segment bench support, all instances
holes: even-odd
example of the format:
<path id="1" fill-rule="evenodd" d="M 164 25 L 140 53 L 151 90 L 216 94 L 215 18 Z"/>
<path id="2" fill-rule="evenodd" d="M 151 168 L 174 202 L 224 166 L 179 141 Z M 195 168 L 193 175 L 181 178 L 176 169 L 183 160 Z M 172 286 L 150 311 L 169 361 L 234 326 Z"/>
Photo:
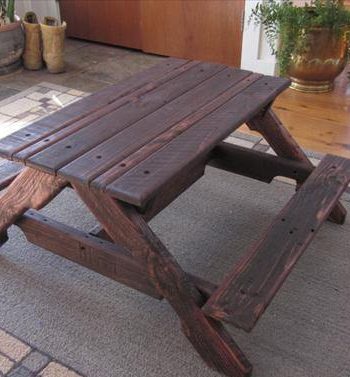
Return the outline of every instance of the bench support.
<path id="1" fill-rule="evenodd" d="M 0 237 L 3 243 L 6 239 L 6 230 L 30 208 L 38 209 L 42 208 L 52 200 L 67 184 L 67 182 L 61 178 L 46 174 L 40 171 L 29 168 L 25 168 L 13 181 L 8 187 L 6 191 L 0 196 Z"/>
<path id="2" fill-rule="evenodd" d="M 259 114 L 247 123 L 249 128 L 258 132 L 262 135 L 276 153 L 278 156 L 297 161 L 303 162 L 310 165 L 312 168 L 312 164 L 306 155 L 287 130 L 271 108 L 268 108 L 267 110 Z M 346 217 L 346 210 L 340 202 L 338 202 L 330 214 L 329 220 L 339 224 L 343 224 Z M 299 180 L 299 184 L 303 183 L 303 180 Z"/>
<path id="3" fill-rule="evenodd" d="M 321 162 L 276 218 L 263 236 L 257 242 L 241 259 L 206 303 L 203 308 L 205 314 L 219 320 L 226 321 L 249 332 L 263 313 L 303 253 L 333 209 L 341 195 L 347 187 L 350 181 L 350 160 L 328 155 Z"/>
<path id="4" fill-rule="evenodd" d="M 107 195 L 79 185 L 73 184 L 75 190 L 101 224 L 110 238 L 130 249 L 136 259 L 145 262 L 149 275 L 159 293 L 166 298 L 179 317 L 182 325 L 183 332 L 206 363 L 212 368 L 230 377 L 245 377 L 250 375 L 252 368 L 246 357 L 221 324 L 215 320 L 206 317 L 200 308 L 206 299 L 197 288 L 190 277 L 184 272 L 166 248 L 149 227 L 141 215 L 131 206 L 116 201 Z"/>

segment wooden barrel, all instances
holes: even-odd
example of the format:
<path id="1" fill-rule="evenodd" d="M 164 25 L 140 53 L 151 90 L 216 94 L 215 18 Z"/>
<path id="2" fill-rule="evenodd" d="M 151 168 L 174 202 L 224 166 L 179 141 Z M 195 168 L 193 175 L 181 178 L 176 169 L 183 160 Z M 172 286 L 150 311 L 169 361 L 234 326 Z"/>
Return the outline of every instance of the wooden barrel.
<path id="1" fill-rule="evenodd" d="M 23 52 L 24 48 L 24 34 L 20 20 L 12 23 L 0 26 L 0 75 L 6 74 L 11 72 L 18 68 L 21 64 L 21 56 Z"/>

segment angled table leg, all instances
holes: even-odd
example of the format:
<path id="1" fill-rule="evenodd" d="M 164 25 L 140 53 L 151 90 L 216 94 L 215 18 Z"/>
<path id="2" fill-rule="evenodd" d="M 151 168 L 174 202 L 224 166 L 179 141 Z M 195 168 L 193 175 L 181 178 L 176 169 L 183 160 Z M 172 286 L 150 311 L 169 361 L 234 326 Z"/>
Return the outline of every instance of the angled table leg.
<path id="1" fill-rule="evenodd" d="M 0 236 L 1 242 L 6 241 L 6 231 L 12 224 L 30 208 L 39 209 L 43 207 L 47 204 L 66 186 L 67 182 L 61 178 L 36 170 L 26 167 L 8 187 L 0 198 Z"/>
<path id="2" fill-rule="evenodd" d="M 311 167 L 312 164 L 306 155 L 287 130 L 271 108 L 269 108 L 263 113 L 261 113 L 247 123 L 249 128 L 258 132 L 263 136 L 278 156 L 294 160 L 309 163 Z M 343 224 L 346 217 L 346 210 L 339 201 L 330 215 L 329 220 L 339 224 Z M 298 184 L 302 184 L 304 182 L 297 182 Z"/>
<path id="3" fill-rule="evenodd" d="M 205 316 L 201 309 L 205 301 L 188 276 L 181 268 L 162 243 L 152 231 L 139 213 L 133 207 L 116 201 L 105 194 L 79 185 L 73 185 L 78 194 L 96 217 L 110 237 L 116 242 L 123 244 L 129 248 L 135 258 L 139 258 L 146 263 L 149 274 L 159 292 L 166 298 L 181 320 L 183 332 L 206 363 L 214 369 L 230 377 L 245 377 L 250 375 L 252 367 L 240 349 L 220 323 Z"/>

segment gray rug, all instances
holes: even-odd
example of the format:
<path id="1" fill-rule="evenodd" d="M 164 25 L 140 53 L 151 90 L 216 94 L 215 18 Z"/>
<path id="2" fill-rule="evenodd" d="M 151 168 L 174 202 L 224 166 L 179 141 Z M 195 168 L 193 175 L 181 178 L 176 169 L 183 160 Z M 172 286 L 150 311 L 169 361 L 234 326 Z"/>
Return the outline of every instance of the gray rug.
<path id="1" fill-rule="evenodd" d="M 178 320 L 165 301 L 159 302 L 127 288 L 28 243 L 17 227 L 10 229 L 10 241 L 2 247 L 0 257 L 0 327 L 53 356 L 83 375 L 91 377 L 212 377 L 219 376 L 204 365 L 180 331 Z M 230 331 L 254 365 L 254 377 L 350 377 L 349 351 L 350 347 L 350 280 L 349 221 L 343 226 L 326 223 L 252 333 L 247 334 L 230 326 Z M 208 168 L 205 176 L 150 223 L 153 229 L 170 249 L 184 268 L 218 283 L 251 242 L 255 240 L 294 192 L 294 187 L 279 181 L 269 185 Z M 43 211 L 59 220 L 88 230 L 95 222 L 73 192 L 67 190 Z M 350 210 L 350 204 L 345 200 L 346 207 Z"/>

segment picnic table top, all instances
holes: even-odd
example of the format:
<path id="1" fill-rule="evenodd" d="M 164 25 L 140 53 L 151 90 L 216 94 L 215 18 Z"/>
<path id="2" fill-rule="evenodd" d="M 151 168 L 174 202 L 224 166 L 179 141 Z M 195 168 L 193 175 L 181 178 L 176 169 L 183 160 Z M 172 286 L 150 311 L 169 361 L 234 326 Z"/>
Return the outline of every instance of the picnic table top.
<path id="1" fill-rule="evenodd" d="M 114 198 L 142 207 L 168 183 L 203 160 L 213 148 L 233 131 L 251 118 L 273 101 L 275 97 L 289 85 L 288 79 L 266 76 L 218 64 L 170 58 L 163 62 L 101 91 L 91 95 L 0 140 L 0 157 L 22 162 L 28 166 L 61 176 L 72 182 L 79 182 L 107 192 Z"/>

